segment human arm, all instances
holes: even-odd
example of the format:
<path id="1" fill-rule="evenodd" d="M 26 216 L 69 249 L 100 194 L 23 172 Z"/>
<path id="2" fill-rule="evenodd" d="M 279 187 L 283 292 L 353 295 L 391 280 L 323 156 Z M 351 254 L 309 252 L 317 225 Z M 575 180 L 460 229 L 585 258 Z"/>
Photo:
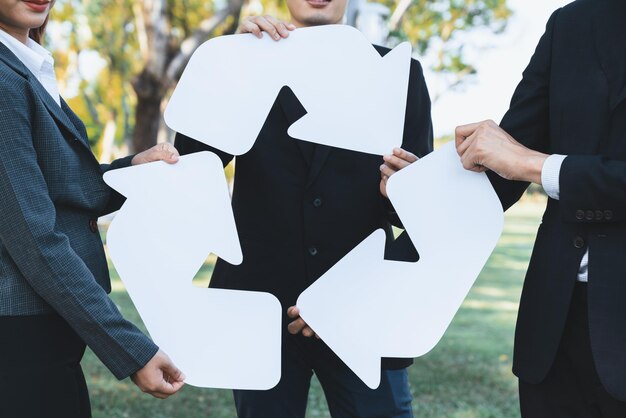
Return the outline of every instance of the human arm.
<path id="1" fill-rule="evenodd" d="M 545 32 L 541 38 L 535 51 L 512 98 L 510 107 L 500 124 L 501 132 L 494 128 L 495 123 L 488 121 L 476 124 L 465 125 L 455 133 L 457 146 L 464 142 L 465 138 L 471 136 L 472 131 L 466 127 L 472 125 L 477 129 L 481 124 L 487 131 L 491 126 L 490 132 L 497 136 L 491 143 L 490 149 L 494 150 L 496 146 L 501 146 L 515 155 L 518 150 L 520 159 L 529 158 L 525 161 L 524 173 L 505 173 L 509 178 L 502 177 L 494 171 L 488 171 L 487 174 L 505 210 L 511 206 L 522 196 L 530 181 L 539 179 L 542 164 L 540 155 L 531 155 L 526 149 L 535 151 L 541 154 L 548 154 L 550 139 L 549 125 L 550 103 L 549 99 L 552 55 L 552 42 L 555 23 L 559 13 L 558 9 L 548 20 Z M 487 166 L 493 165 L 502 171 L 501 163 L 487 161 Z M 495 139 L 499 139 L 500 144 L 496 145 Z M 479 156 L 474 158 L 483 158 L 484 154 Z M 476 144 L 477 148 L 482 144 Z M 497 157 L 494 153 L 490 155 Z"/>
<path id="2" fill-rule="evenodd" d="M 101 164 L 101 172 L 104 173 L 110 170 L 158 161 L 163 161 L 169 164 L 173 164 L 177 162 L 179 158 L 179 154 L 175 147 L 168 143 L 162 143 L 154 146 L 147 150 L 140 153 L 117 159 L 109 164 Z M 110 189 L 110 196 L 107 205 L 99 215 L 102 216 L 113 212 L 120 209 L 125 201 L 125 197 L 113 189 Z"/>
<path id="3" fill-rule="evenodd" d="M 2 216 L 0 220 L 0 241 L 24 278 L 36 293 L 48 303 L 80 336 L 113 373 L 118 378 L 124 378 L 143 368 L 158 351 L 158 347 L 136 328 L 122 317 L 115 305 L 106 294 L 82 259 L 75 251 L 67 235 L 58 228 L 56 208 L 48 192 L 49 185 L 39 165 L 39 157 L 58 158 L 57 155 L 38 155 L 33 144 L 31 116 L 34 112 L 35 98 L 2 81 L 0 88 L 4 93 L 0 96 L 0 179 L 0 205 Z M 77 224 L 76 228 L 84 227 Z"/>
<path id="4" fill-rule="evenodd" d="M 386 182 L 390 175 L 429 153 L 433 151 L 433 131 L 431 115 L 431 103 L 422 68 L 417 60 L 411 59 L 410 72 L 407 96 L 407 101 L 401 151 L 395 151 L 388 155 L 383 157 L 383 163 L 381 167 L 381 182 L 380 187 L 389 220 L 395 226 L 402 227 L 402 224 L 386 194 Z M 379 53 L 383 56 L 389 51 L 376 46 Z"/>

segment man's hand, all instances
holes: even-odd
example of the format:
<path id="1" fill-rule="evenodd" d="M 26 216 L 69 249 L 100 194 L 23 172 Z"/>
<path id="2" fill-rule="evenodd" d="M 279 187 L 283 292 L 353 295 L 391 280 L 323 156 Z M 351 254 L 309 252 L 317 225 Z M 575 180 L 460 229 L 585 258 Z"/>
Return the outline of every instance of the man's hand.
<path id="1" fill-rule="evenodd" d="M 387 197 L 386 186 L 389 177 L 414 162 L 418 160 L 418 157 L 411 153 L 401 148 L 394 148 L 393 153 L 392 154 L 383 156 L 384 163 L 380 167 L 381 174 L 380 191 L 383 196 Z"/>
<path id="2" fill-rule="evenodd" d="M 252 16 L 243 20 L 235 32 L 239 34 L 244 33 L 253 33 L 257 38 L 262 38 L 262 32 L 268 33 L 271 38 L 277 41 L 283 38 L 287 38 L 289 36 L 289 32 L 297 28 L 296 26 L 290 23 L 280 21 L 269 15 L 263 16 Z"/>
<path id="3" fill-rule="evenodd" d="M 164 161 L 170 164 L 176 163 L 179 159 L 179 153 L 175 147 L 168 143 L 161 143 L 153 147 L 134 156 L 131 162 L 131 165 L 136 165 L 158 161 Z"/>
<path id="4" fill-rule="evenodd" d="M 300 316 L 299 309 L 295 306 L 289 307 L 287 313 L 290 318 L 295 319 L 288 326 L 288 330 L 291 334 L 295 335 L 301 332 L 305 337 L 310 337 L 314 336 L 320 338 L 306 323 Z"/>
<path id="5" fill-rule="evenodd" d="M 173 363 L 170 359 L 163 351 L 159 350 L 151 360 L 141 369 L 131 376 L 132 381 L 144 392 L 160 399 L 164 399 L 176 393 L 184 384 L 185 376 Z"/>
<path id="6" fill-rule="evenodd" d="M 547 155 L 527 148 L 518 142 L 494 122 L 489 120 L 483 122 L 475 123 L 457 127 L 455 131 L 456 148 L 464 168 L 471 171 L 480 172 L 490 169 L 505 179 L 531 182 L 541 184 L 541 171 Z"/>

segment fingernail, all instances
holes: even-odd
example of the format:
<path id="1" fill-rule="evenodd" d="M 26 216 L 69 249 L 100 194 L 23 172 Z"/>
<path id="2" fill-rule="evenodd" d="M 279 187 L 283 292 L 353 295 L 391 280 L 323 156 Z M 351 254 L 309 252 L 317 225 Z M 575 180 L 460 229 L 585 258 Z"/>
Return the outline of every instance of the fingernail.
<path id="1" fill-rule="evenodd" d="M 386 167 L 384 164 L 379 167 L 379 168 L 381 171 L 384 170 L 385 166 Z"/>
<path id="2" fill-rule="evenodd" d="M 278 33 L 274 35 L 274 39 L 279 40 L 280 38 L 280 33 L 279 35 Z"/>

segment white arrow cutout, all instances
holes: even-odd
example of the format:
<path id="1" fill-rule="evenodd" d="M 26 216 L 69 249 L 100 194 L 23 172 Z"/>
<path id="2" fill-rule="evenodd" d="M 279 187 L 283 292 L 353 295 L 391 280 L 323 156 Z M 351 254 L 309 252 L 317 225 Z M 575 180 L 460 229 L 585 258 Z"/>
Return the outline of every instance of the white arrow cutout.
<path id="1" fill-rule="evenodd" d="M 110 256 L 134 303 L 152 337 L 186 375 L 188 384 L 205 387 L 251 389 L 268 389 L 276 385 L 280 378 L 281 338 L 281 305 L 274 296 L 267 293 L 198 288 L 192 284 L 192 280 L 211 251 L 232 264 L 241 264 L 242 256 L 221 161 L 214 153 L 205 152 L 182 157 L 175 166 L 160 162 L 110 171 L 105 174 L 105 182 L 128 198 L 108 229 L 107 242 Z"/>
<path id="2" fill-rule="evenodd" d="M 392 176 L 387 183 L 388 195 L 420 256 L 416 263 L 383 260 L 385 235 L 382 229 L 374 232 L 300 295 L 297 302 L 303 318 L 321 338 L 370 388 L 379 387 L 382 357 L 414 358 L 425 354 L 438 343 L 497 243 L 503 227 L 502 207 L 485 174 L 466 171 L 461 164 L 452 142 Z"/>
<path id="3" fill-rule="evenodd" d="M 152 336 L 187 374 L 189 383 L 199 386 L 264 390 L 275 385 L 280 378 L 280 303 L 270 294 L 193 288 L 191 280 L 210 251 L 235 264 L 242 260 L 222 169 L 216 156 L 187 156 L 174 166 L 157 163 L 106 173 L 106 182 L 129 198 L 109 229 L 108 244 L 111 257 Z M 464 171 L 451 144 L 394 175 L 388 183 L 388 194 L 421 257 L 417 264 L 383 260 L 384 233 L 376 231 L 310 287 L 298 299 L 303 318 L 369 387 L 379 386 L 381 357 L 417 357 L 429 351 L 440 339 L 494 247 L 502 228 L 503 211 L 485 175 Z M 165 112 L 166 121 L 172 129 L 234 155 L 245 154 L 252 146 L 281 87 L 290 86 L 308 113 L 288 129 L 291 136 L 316 143 L 382 155 L 401 145 L 410 65 L 410 45 L 402 44 L 382 58 L 360 32 L 348 26 L 326 26 L 294 30 L 288 38 L 276 43 L 267 36 L 260 40 L 249 34 L 216 38 L 205 43 L 192 57 Z"/>
<path id="4" fill-rule="evenodd" d="M 194 53 L 171 98 L 164 115 L 166 123 L 174 130 L 233 155 L 242 155 L 252 147 L 281 88 L 289 85 L 308 113 L 290 127 L 288 132 L 292 137 L 326 145 L 381 155 L 390 153 L 402 140 L 410 65 L 411 49 L 409 42 L 399 45 L 383 58 L 359 31 L 347 25 L 331 25 L 294 30 L 287 38 L 277 42 L 266 35 L 260 40 L 250 34 L 219 37 L 209 40 Z"/>

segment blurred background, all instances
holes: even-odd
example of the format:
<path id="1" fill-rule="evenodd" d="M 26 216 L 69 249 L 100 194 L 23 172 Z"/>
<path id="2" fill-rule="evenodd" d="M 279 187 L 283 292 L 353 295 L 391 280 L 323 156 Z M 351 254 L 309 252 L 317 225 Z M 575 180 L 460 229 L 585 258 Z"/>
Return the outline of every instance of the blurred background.
<path id="1" fill-rule="evenodd" d="M 286 20 L 288 16 L 284 0 L 57 0 L 49 27 L 45 46 L 53 50 L 61 93 L 86 124 L 94 153 L 102 163 L 174 138 L 162 118 L 164 107 L 195 48 L 212 37 L 234 33 L 240 20 L 249 15 L 270 14 Z M 437 146 L 451 139 L 456 125 L 487 119 L 500 120 L 540 37 L 551 12 L 569 2 L 562 0 L 384 0 L 380 1 L 350 0 L 345 22 L 358 28 L 374 43 L 391 47 L 407 40 L 413 45 L 415 58 L 422 62 L 433 105 L 432 112 Z M 493 254 L 440 344 L 429 354 L 417 360 L 409 370 L 416 417 L 488 418 L 493 417 L 518 417 L 517 384 L 511 370 L 513 333 L 522 281 L 545 200 L 541 188 L 535 186 L 506 216 L 505 232 Z M 187 387 L 173 398 L 161 402 L 143 395 L 127 380 L 119 383 L 89 351 L 83 361 L 91 394 L 95 418 L 134 417 L 235 417 L 230 391 Z M 113 297 L 125 316 L 137 323 L 141 321 L 112 265 Z M 322 391 L 314 381 L 306 417 L 329 417 Z M 210 257 L 193 283 L 206 288 L 215 261 Z M 101 233 L 105 239 L 108 220 L 101 221 Z M 232 177 L 232 166 L 228 167 L 227 176 Z"/>

